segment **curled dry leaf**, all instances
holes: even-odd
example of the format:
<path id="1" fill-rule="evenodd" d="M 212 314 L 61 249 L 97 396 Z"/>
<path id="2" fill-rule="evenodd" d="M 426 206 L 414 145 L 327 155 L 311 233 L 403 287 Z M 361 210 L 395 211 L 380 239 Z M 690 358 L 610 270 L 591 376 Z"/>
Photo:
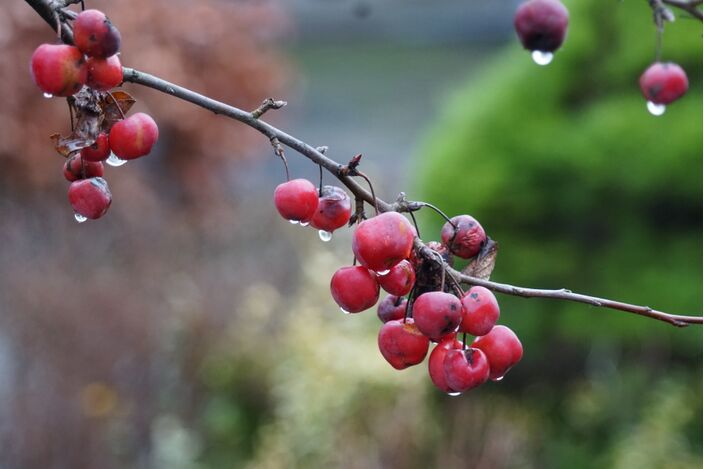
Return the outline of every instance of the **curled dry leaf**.
<path id="1" fill-rule="evenodd" d="M 469 276 L 485 280 L 489 280 L 491 274 L 495 266 L 496 258 L 498 251 L 498 243 L 488 237 L 477 256 L 463 269 L 462 273 Z"/>
<path id="2" fill-rule="evenodd" d="M 112 125 L 123 118 L 123 114 L 126 115 L 136 101 L 131 95 L 124 91 L 120 90 L 117 90 L 110 93 L 100 93 L 99 105 L 102 111 L 103 117 L 102 128 L 107 131 L 113 126 Z"/>

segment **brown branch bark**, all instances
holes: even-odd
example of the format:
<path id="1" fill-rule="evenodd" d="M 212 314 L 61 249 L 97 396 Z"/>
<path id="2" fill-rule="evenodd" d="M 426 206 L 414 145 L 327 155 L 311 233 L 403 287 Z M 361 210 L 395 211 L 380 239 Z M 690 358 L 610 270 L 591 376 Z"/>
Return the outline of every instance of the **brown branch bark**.
<path id="1" fill-rule="evenodd" d="M 282 107 L 284 103 L 266 99 L 261 107 L 253 112 L 248 112 L 216 100 L 144 72 L 123 67 L 124 81 L 141 85 L 173 96 L 220 115 L 234 119 L 260 132 L 274 144 L 289 147 L 322 167 L 333 175 L 352 192 L 356 199 L 361 199 L 382 212 L 390 211 L 409 212 L 419 209 L 424 203 L 406 201 L 404 197 L 399 197 L 396 203 L 388 203 L 374 196 L 349 175 L 349 168 L 327 157 L 322 150 L 312 146 L 259 119 L 266 110 Z M 572 292 L 566 289 L 553 290 L 529 288 L 500 283 L 467 276 L 453 269 L 446 262 L 441 261 L 446 273 L 462 284 L 479 285 L 500 293 L 528 298 L 545 298 L 576 302 L 635 314 L 665 322 L 678 327 L 683 327 L 692 324 L 702 324 L 703 320 L 702 316 L 690 316 L 671 314 L 650 308 Z M 55 26 L 51 21 L 58 9 L 65 7 L 66 3 L 58 0 L 26 0 L 50 25 Z M 441 262 L 431 249 L 426 246 L 420 238 L 415 238 L 414 247 L 421 256 Z"/>

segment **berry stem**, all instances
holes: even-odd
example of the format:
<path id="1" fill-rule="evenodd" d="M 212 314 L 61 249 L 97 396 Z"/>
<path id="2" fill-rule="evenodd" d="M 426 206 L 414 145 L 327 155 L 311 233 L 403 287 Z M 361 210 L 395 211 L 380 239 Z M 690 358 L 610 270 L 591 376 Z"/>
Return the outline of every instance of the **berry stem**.
<path id="1" fill-rule="evenodd" d="M 421 236 L 418 224 L 413 212 L 409 210 L 409 214 L 411 218 L 413 223 L 416 230 L 416 233 L 418 237 L 422 237 Z"/>
<path id="2" fill-rule="evenodd" d="M 445 213 L 437 207 L 432 204 L 425 202 L 418 202 L 419 206 L 426 207 L 430 208 L 440 215 L 441 215 L 456 231 L 457 227 Z"/>
<path id="3" fill-rule="evenodd" d="M 321 198 L 323 194 L 323 169 L 322 165 L 318 164 L 319 170 L 319 185 L 318 189 L 319 195 Z"/>

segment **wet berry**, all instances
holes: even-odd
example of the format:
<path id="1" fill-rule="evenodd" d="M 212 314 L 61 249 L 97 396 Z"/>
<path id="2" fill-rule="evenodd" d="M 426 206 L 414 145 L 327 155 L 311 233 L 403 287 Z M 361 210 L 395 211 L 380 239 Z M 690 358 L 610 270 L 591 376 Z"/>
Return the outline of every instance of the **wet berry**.
<path id="1" fill-rule="evenodd" d="M 486 382 L 490 375 L 490 369 L 488 360 L 484 353 L 480 350 L 476 348 L 469 348 L 464 350 L 452 348 L 446 352 L 444 363 L 444 368 L 446 383 L 449 388 L 456 392 L 463 392 L 476 387 Z"/>
<path id="2" fill-rule="evenodd" d="M 428 364 L 429 373 L 432 383 L 439 389 L 444 392 L 448 393 L 457 392 L 448 386 L 447 381 L 445 377 L 444 362 L 447 352 L 452 349 L 461 350 L 462 348 L 462 342 L 458 341 L 455 334 L 451 334 L 445 339 L 438 343 L 430 354 Z"/>
<path id="3" fill-rule="evenodd" d="M 117 54 L 106 59 L 91 57 L 86 62 L 87 69 L 88 71 L 86 85 L 91 88 L 98 91 L 107 91 L 121 84 L 123 80 L 123 73 L 121 64 Z"/>
<path id="4" fill-rule="evenodd" d="M 84 159 L 82 162 L 80 154 L 74 154 L 68 158 L 64 164 L 64 177 L 71 182 L 82 179 L 86 179 L 96 177 L 102 177 L 104 173 L 104 168 L 102 163 L 98 162 L 85 161 Z"/>
<path id="5" fill-rule="evenodd" d="M 371 307 L 377 302 L 379 295 L 379 286 L 373 273 L 364 267 L 358 266 L 351 266 L 338 269 L 332 277 L 330 287 L 333 298 L 340 308 L 349 313 L 358 313 Z"/>
<path id="6" fill-rule="evenodd" d="M 656 62 L 649 67 L 640 77 L 640 87 L 643 94 L 646 99 L 656 104 L 668 104 L 676 100 L 686 93 L 688 86 L 688 79 L 684 70 L 678 65 L 674 63 L 666 63 Z"/>
<path id="7" fill-rule="evenodd" d="M 553 52 L 561 46 L 566 35 L 569 17 L 568 11 L 559 0 L 528 0 L 519 6 L 514 17 L 514 26 L 517 34 L 524 48 L 531 51 Z"/>
<path id="8" fill-rule="evenodd" d="M 460 215 L 452 218 L 450 222 L 445 223 L 442 229 L 441 236 L 443 242 L 450 250 L 454 254 L 461 258 L 468 259 L 479 253 L 482 245 L 486 240 L 486 235 L 484 230 L 477 220 L 468 215 Z"/>
<path id="9" fill-rule="evenodd" d="M 151 117 L 144 113 L 137 113 L 114 124 L 110 130 L 109 141 L 112 152 L 121 159 L 126 160 L 135 159 L 149 154 L 159 135 L 157 125 Z"/>
<path id="10" fill-rule="evenodd" d="M 499 306 L 495 296 L 491 291 L 484 287 L 478 286 L 474 286 L 464 294 L 461 300 L 463 311 L 462 321 L 459 330 L 475 336 L 481 336 L 490 332 L 498 320 L 500 313 Z"/>
<path id="11" fill-rule="evenodd" d="M 380 301 L 377 310 L 377 314 L 380 320 L 384 323 L 388 322 L 392 320 L 402 319 L 405 317 L 407 302 L 405 298 L 393 295 L 389 295 Z"/>
<path id="12" fill-rule="evenodd" d="M 333 231 L 346 225 L 350 218 L 352 209 L 350 198 L 344 190 L 339 187 L 326 185 L 322 189 L 316 211 L 310 220 L 310 225 L 314 228 L 332 233 Z"/>
<path id="13" fill-rule="evenodd" d="M 294 179 L 278 185 L 275 190 L 274 195 L 274 202 L 277 209 L 281 216 L 288 220 L 302 222 L 308 222 L 314 214 L 318 205 L 318 190 L 311 182 L 305 179 Z"/>
<path id="14" fill-rule="evenodd" d="M 415 236 L 415 230 L 409 221 L 402 215 L 396 212 L 386 212 L 364 221 L 358 225 L 353 234 L 352 249 L 358 261 L 363 265 L 377 272 L 382 272 L 388 270 L 403 260 L 409 257 Z"/>
<path id="15" fill-rule="evenodd" d="M 87 78 L 87 69 L 83 55 L 80 50 L 73 46 L 65 45 L 42 44 L 33 53 L 31 59 L 31 73 L 33 81 L 43 92 L 51 95 L 64 97 L 73 95 L 79 91 L 85 83 Z"/>
<path id="16" fill-rule="evenodd" d="M 384 275 L 380 275 L 377 277 L 380 285 L 384 290 L 393 295 L 399 296 L 403 296 L 409 293 L 415 282 L 415 272 L 411 263 L 407 260 L 403 260 L 390 269 L 389 272 Z"/>
<path id="17" fill-rule="evenodd" d="M 426 355 L 429 347 L 429 339 L 421 333 L 415 325 L 412 318 L 408 318 L 405 323 L 403 319 L 389 321 L 384 324 L 380 330 L 378 337 L 378 346 L 383 356 L 395 369 L 400 370 L 422 362 Z"/>
<path id="18" fill-rule="evenodd" d="M 103 12 L 93 9 L 88 9 L 80 13 L 75 20 L 73 26 L 74 43 L 83 53 L 91 57 L 106 58 L 112 56 L 120 50 L 121 36 L 118 30 L 110 21 Z"/>
<path id="19" fill-rule="evenodd" d="M 521 360 L 523 353 L 523 348 L 521 342 L 513 331 L 507 327 L 501 325 L 495 327 L 487 334 L 476 339 L 472 345 L 474 347 L 482 350 L 485 354 L 488 360 L 490 368 L 490 378 L 496 381 L 501 380 L 508 370 Z"/>
<path id="20" fill-rule="evenodd" d="M 80 153 L 84 161 L 95 162 L 105 161 L 110 155 L 110 149 L 108 135 L 104 132 L 100 132 L 96 138 L 95 142 L 91 145 L 82 149 Z"/>
<path id="21" fill-rule="evenodd" d="M 106 181 L 102 178 L 98 177 L 79 180 L 71 183 L 68 192 L 69 201 L 75 213 L 79 214 L 89 219 L 97 219 L 104 215 L 107 211 L 111 203 L 111 194 Z"/>
<path id="22" fill-rule="evenodd" d="M 425 293 L 419 296 L 412 305 L 412 309 L 413 317 L 418 328 L 422 333 L 434 341 L 438 341 L 448 334 L 456 331 L 462 317 L 462 306 L 460 300 L 452 294 L 439 291 Z"/>

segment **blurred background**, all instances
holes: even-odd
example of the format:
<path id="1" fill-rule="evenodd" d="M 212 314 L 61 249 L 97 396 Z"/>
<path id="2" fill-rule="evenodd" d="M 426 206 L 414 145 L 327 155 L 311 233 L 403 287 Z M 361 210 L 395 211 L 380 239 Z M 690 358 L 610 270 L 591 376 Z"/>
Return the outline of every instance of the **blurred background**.
<path id="1" fill-rule="evenodd" d="M 35 46 L 54 40 L 50 28 L 22 1 L 0 14 L 0 78 L 5 88 L 0 113 L 0 468 L 19 468 L 465 468 L 699 468 L 702 464 L 702 328 L 679 329 L 641 317 L 569 303 L 500 296 L 501 322 L 516 330 L 525 348 L 524 360 L 500 383 L 489 383 L 461 397 L 449 397 L 432 388 L 425 363 L 402 372 L 393 371 L 376 350 L 376 311 L 344 317 L 330 297 L 327 284 L 335 269 L 352 261 L 349 229 L 336 232 L 331 242 L 321 243 L 315 231 L 281 221 L 272 204 L 272 191 L 285 175 L 266 140 L 248 128 L 145 88 L 124 86 L 138 101 L 135 109 L 151 113 L 160 125 L 160 142 L 151 156 L 105 172 L 115 200 L 106 217 L 78 225 L 67 202 L 62 158 L 52 150 L 48 135 L 70 130 L 65 101 L 45 98 L 31 82 L 26 65 Z M 565 2 L 572 14 L 568 38 L 550 66 L 536 66 L 514 37 L 511 18 L 518 3 L 462 0 L 210 0 L 88 1 L 88 7 L 103 9 L 123 33 L 122 62 L 248 110 L 269 96 L 289 100 L 287 108 L 267 114 L 266 119 L 313 145 L 328 145 L 330 157 L 342 162 L 359 152 L 381 198 L 393 199 L 400 191 L 442 207 L 449 215 L 471 213 L 501 245 L 493 280 L 527 286 L 571 289 L 679 313 L 702 314 L 702 69 L 701 22 L 682 17 L 665 28 L 663 58 L 680 63 L 690 76 L 690 92 L 658 119 L 648 114 L 636 80 L 654 58 L 655 32 L 647 2 Z M 317 168 L 291 151 L 287 153 L 293 175 L 317 180 Z M 432 214 L 421 214 L 421 232 L 426 240 L 438 239 L 441 220 Z"/>

